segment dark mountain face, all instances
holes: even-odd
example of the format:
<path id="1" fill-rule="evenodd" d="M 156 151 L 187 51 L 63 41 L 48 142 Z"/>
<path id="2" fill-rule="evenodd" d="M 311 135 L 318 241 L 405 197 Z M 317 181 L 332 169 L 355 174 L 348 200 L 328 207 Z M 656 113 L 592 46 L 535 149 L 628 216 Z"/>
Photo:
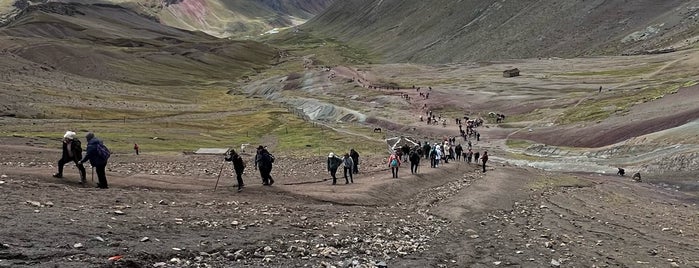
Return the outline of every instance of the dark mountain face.
<path id="1" fill-rule="evenodd" d="M 393 0 L 350 0 L 336 2 L 324 12 L 306 24 L 304 28 L 367 48 L 384 56 L 387 61 L 445 62 L 535 57 L 566 57 L 628 53 L 674 46 L 688 45 L 699 32 L 697 17 L 699 16 L 699 0 L 669 0 L 665 1 L 647 0 L 629 1 L 617 0 L 555 1 L 551 0 L 529 1 L 464 0 L 409 1 Z"/>
<path id="2" fill-rule="evenodd" d="M 11 53 L 24 59 L 50 68 L 85 77 L 141 84 L 150 84 L 189 83 L 202 79 L 237 79 L 240 75 L 253 72 L 268 65 L 275 57 L 275 50 L 265 45 L 250 41 L 232 41 L 218 38 L 199 32 L 182 30 L 161 24 L 155 18 L 143 15 L 123 7 L 103 4 L 92 5 L 56 3 L 29 6 L 6 25 L 0 28 L 0 50 Z"/>

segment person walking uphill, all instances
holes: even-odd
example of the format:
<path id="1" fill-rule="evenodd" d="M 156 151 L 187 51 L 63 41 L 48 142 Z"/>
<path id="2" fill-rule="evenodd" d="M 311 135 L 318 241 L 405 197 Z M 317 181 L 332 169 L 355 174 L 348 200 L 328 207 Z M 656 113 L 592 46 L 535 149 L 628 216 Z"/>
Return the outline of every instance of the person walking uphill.
<path id="1" fill-rule="evenodd" d="M 83 164 L 80 161 L 82 157 L 82 151 L 81 142 L 75 138 L 76 133 L 71 131 L 67 131 L 64 135 L 62 143 L 62 156 L 58 163 L 58 172 L 53 175 L 53 177 L 58 178 L 62 178 L 64 165 L 70 162 L 74 162 L 79 171 L 81 181 L 81 185 L 86 183 L 86 171 Z"/>
<path id="2" fill-rule="evenodd" d="M 342 164 L 343 160 L 338 157 L 332 152 L 328 154 L 327 165 L 327 169 L 330 173 L 333 183 L 331 184 L 335 185 L 336 183 L 337 178 L 336 177 L 336 173 L 340 165 Z"/>
<path id="3" fill-rule="evenodd" d="M 89 131 L 86 135 L 86 139 L 88 143 L 86 149 L 86 153 L 84 157 L 80 162 L 81 164 L 89 160 L 92 167 L 94 167 L 98 177 L 98 183 L 97 188 L 104 189 L 108 189 L 108 184 L 105 170 L 108 160 L 110 154 L 108 149 L 104 145 L 102 141 L 95 137 L 95 134 Z"/>
<path id="4" fill-rule="evenodd" d="M 264 186 L 270 186 L 274 184 L 274 180 L 271 176 L 271 172 L 273 167 L 274 160 L 274 156 L 268 152 L 266 148 L 261 145 L 257 147 L 257 153 L 255 157 L 255 167 L 259 170 Z"/>
<path id="5" fill-rule="evenodd" d="M 395 152 L 391 154 L 388 159 L 388 164 L 391 169 L 393 178 L 398 178 L 398 170 L 401 163 L 400 158 Z"/>
<path id="6" fill-rule="evenodd" d="M 488 160 L 488 152 L 486 151 L 485 150 L 481 158 L 483 170 L 483 173 L 487 172 L 486 171 L 486 163 Z"/>
<path id="7" fill-rule="evenodd" d="M 350 154 L 349 154 L 353 161 L 353 170 L 352 170 L 354 174 L 358 174 L 359 156 L 358 152 L 356 150 L 352 149 L 350 149 Z"/>
<path id="8" fill-rule="evenodd" d="M 352 176 L 354 164 L 353 160 L 350 156 L 350 155 L 346 153 L 343 158 L 344 173 L 344 177 L 346 181 L 346 184 L 353 183 L 353 176 Z M 349 181 L 348 178 L 348 172 L 349 174 Z"/>
<path id="9" fill-rule="evenodd" d="M 236 174 L 236 177 L 238 185 L 238 192 L 241 192 L 244 186 L 244 183 L 242 177 L 244 170 L 246 166 L 244 161 L 240 155 L 234 150 L 232 149 L 228 154 L 225 159 L 225 161 L 229 161 L 232 162 L 233 168 Z"/>
<path id="10" fill-rule="evenodd" d="M 409 155 L 409 160 L 411 164 L 411 174 L 417 174 L 418 172 L 419 163 L 421 158 L 420 153 L 418 153 L 417 149 L 415 149 L 411 151 Z"/>

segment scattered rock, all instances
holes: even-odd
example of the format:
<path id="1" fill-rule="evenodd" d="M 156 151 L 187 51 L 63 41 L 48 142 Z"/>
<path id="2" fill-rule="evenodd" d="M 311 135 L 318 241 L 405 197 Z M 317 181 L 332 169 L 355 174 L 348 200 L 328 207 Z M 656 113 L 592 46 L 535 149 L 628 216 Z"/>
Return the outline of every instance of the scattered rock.
<path id="1" fill-rule="evenodd" d="M 182 251 L 182 249 L 181 248 L 173 247 L 172 250 L 177 251 Z"/>
<path id="2" fill-rule="evenodd" d="M 44 205 L 49 207 L 53 207 L 54 205 L 54 203 L 50 201 L 46 202 L 45 201 Z"/>
<path id="3" fill-rule="evenodd" d="M 124 215 L 126 214 L 122 211 L 120 210 L 116 210 L 115 209 L 114 214 L 119 215 Z"/>
<path id="4" fill-rule="evenodd" d="M 2 175 L 0 175 L 0 178 L 4 178 L 2 179 L 8 178 L 8 175 L 4 174 Z"/>
<path id="5" fill-rule="evenodd" d="M 164 262 L 158 262 L 156 263 L 155 263 L 151 266 L 156 267 L 165 267 L 167 264 Z"/>
<path id="6" fill-rule="evenodd" d="M 82 243 L 77 243 L 73 245 L 73 248 L 75 248 L 79 249 L 84 247 Z"/>
<path id="7" fill-rule="evenodd" d="M 26 204 L 37 207 L 43 207 L 41 203 L 37 201 L 33 201 L 30 200 L 26 201 Z"/>
<path id="8" fill-rule="evenodd" d="M 561 264 L 559 260 L 553 259 L 552 258 L 551 263 L 550 261 L 551 266 L 556 267 L 560 267 Z"/>
<path id="9" fill-rule="evenodd" d="M 6 183 L 5 181 L 0 181 L 0 185 L 2 185 Z"/>
<path id="10" fill-rule="evenodd" d="M 495 265 L 499 265 L 503 262 L 499 261 L 496 261 L 492 263 Z"/>
<path id="11" fill-rule="evenodd" d="M 105 242 L 105 241 L 102 237 L 98 236 L 94 237 L 94 240 L 101 242 Z"/>
<path id="12" fill-rule="evenodd" d="M 144 237 L 140 239 L 140 242 L 146 242 L 150 240 L 149 237 Z"/>

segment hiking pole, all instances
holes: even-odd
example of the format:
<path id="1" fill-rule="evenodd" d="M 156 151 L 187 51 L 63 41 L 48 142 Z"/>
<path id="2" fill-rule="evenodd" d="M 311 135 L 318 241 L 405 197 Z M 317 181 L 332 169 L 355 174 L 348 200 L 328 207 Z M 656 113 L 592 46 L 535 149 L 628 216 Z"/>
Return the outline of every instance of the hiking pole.
<path id="1" fill-rule="evenodd" d="M 92 173 L 91 178 L 91 182 L 94 183 L 94 166 L 91 166 Z"/>
<path id="2" fill-rule="evenodd" d="M 225 164 L 225 160 L 221 165 L 218 177 L 216 182 L 214 192 L 217 188 L 217 186 L 219 182 L 220 178 L 221 177 L 223 168 Z"/>

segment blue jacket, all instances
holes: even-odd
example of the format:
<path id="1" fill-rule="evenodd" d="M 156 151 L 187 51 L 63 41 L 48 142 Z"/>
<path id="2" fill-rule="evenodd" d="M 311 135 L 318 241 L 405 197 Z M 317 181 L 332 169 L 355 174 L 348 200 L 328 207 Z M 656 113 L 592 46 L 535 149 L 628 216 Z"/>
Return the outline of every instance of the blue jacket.
<path id="1" fill-rule="evenodd" d="M 88 144 L 86 148 L 86 153 L 84 157 L 80 162 L 84 162 L 88 160 L 90 161 L 91 166 L 106 166 L 107 162 L 107 160 L 106 159 L 102 159 L 99 155 L 97 146 L 103 142 L 97 138 L 93 138 L 87 142 L 89 143 Z"/>

